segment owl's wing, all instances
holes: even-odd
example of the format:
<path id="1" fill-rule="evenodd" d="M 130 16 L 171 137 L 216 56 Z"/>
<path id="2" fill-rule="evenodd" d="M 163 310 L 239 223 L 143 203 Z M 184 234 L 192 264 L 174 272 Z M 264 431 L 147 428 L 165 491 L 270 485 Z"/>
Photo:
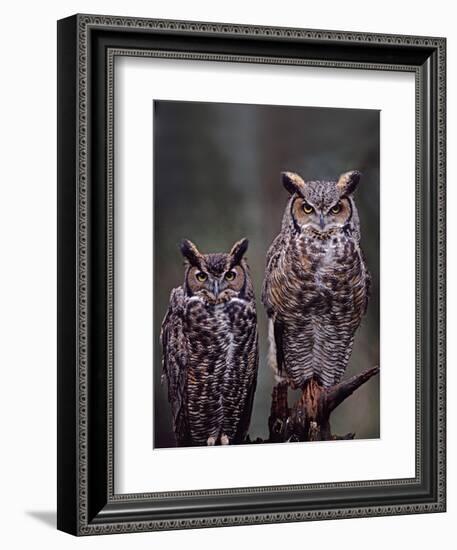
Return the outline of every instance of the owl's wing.
<path id="1" fill-rule="evenodd" d="M 365 315 L 368 307 L 368 303 L 371 295 L 372 281 L 371 273 L 369 271 L 367 267 L 366 262 L 365 256 L 362 249 L 360 247 L 360 255 L 365 282 L 365 302 L 364 306 L 363 315 Z"/>
<path id="2" fill-rule="evenodd" d="M 364 314 L 366 314 L 367 309 L 368 307 L 368 303 L 371 295 L 372 279 L 371 275 L 367 268 L 365 267 L 366 287 L 366 297 Z"/>
<path id="3" fill-rule="evenodd" d="M 248 353 L 248 361 L 247 370 L 252 373 L 252 378 L 248 387 L 244 404 L 240 419 L 235 436 L 235 443 L 243 443 L 246 439 L 250 423 L 252 413 L 254 398 L 257 382 L 258 360 L 258 336 L 256 323 L 249 330 L 247 336 L 247 341 L 251 342 L 251 348 Z"/>
<path id="4" fill-rule="evenodd" d="M 273 241 L 269 248 L 267 252 L 266 259 L 266 264 L 267 272 L 271 266 L 270 265 L 275 255 L 279 254 L 280 251 L 282 247 L 283 236 L 280 232 Z"/>
<path id="5" fill-rule="evenodd" d="M 271 287 L 274 277 L 272 276 L 277 264 L 278 258 L 283 247 L 281 246 L 282 242 L 282 236 L 280 233 L 274 240 L 267 251 L 265 275 L 262 290 L 261 300 L 267 311 L 269 318 L 274 308 L 271 298 Z"/>
<path id="6" fill-rule="evenodd" d="M 182 288 L 178 287 L 172 290 L 168 309 L 163 321 L 160 335 L 163 355 L 163 376 L 167 379 L 168 389 L 168 399 L 171 405 L 173 421 L 173 427 L 178 445 L 185 445 L 189 436 L 187 413 L 186 386 L 187 380 L 187 344 L 183 329 L 184 307 L 184 294 Z"/>
<path id="7" fill-rule="evenodd" d="M 278 285 L 277 269 L 279 257 L 284 248 L 283 241 L 283 237 L 280 233 L 272 243 L 267 253 L 265 276 L 263 284 L 261 299 L 270 320 L 269 333 L 269 341 L 270 345 L 269 360 L 270 366 L 277 377 L 281 378 L 282 374 L 284 360 L 283 345 L 283 324 L 275 313 L 282 304 L 275 303 L 275 286 Z"/>

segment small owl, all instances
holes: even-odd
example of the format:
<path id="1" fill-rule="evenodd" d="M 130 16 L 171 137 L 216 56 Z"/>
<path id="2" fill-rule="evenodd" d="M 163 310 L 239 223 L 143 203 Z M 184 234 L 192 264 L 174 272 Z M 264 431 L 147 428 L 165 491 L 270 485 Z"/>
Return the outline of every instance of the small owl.
<path id="1" fill-rule="evenodd" d="M 282 172 L 282 183 L 290 195 L 284 212 L 281 231 L 269 248 L 262 297 L 269 319 L 269 361 L 276 374 L 277 381 L 288 382 L 292 388 L 302 388 L 312 377 L 325 389 L 339 382 L 346 369 L 352 350 L 355 333 L 367 308 L 370 280 L 360 245 L 360 228 L 358 212 L 353 195 L 361 177 L 358 170 L 341 174 L 337 181 L 305 181 L 296 173 Z"/>
<path id="2" fill-rule="evenodd" d="M 161 340 L 163 352 L 163 374 L 168 384 L 168 397 L 171 405 L 174 430 L 178 446 L 199 445 L 232 444 L 243 443 L 249 426 L 257 377 L 258 353 L 257 321 L 254 294 L 248 266 L 244 257 L 248 244 L 247 239 L 242 239 L 234 245 L 229 253 L 202 254 L 192 242 L 184 240 L 180 247 L 185 260 L 184 284 L 172 290 L 168 310 L 162 323 Z"/>

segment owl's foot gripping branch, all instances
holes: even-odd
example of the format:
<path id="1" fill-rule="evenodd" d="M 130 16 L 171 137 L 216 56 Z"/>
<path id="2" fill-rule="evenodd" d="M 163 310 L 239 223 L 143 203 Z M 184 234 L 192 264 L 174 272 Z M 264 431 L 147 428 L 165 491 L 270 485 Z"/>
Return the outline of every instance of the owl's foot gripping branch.
<path id="1" fill-rule="evenodd" d="M 330 425 L 330 416 L 333 410 L 362 385 L 379 373 L 379 367 L 375 366 L 366 370 L 329 388 L 325 388 L 312 378 L 305 386 L 301 396 L 292 408 L 288 407 L 288 386 L 285 382 L 278 384 L 273 388 L 271 410 L 269 420 L 269 438 L 267 442 L 320 441 L 343 439 L 352 439 L 356 436 L 353 432 L 342 436 L 332 435 Z"/>

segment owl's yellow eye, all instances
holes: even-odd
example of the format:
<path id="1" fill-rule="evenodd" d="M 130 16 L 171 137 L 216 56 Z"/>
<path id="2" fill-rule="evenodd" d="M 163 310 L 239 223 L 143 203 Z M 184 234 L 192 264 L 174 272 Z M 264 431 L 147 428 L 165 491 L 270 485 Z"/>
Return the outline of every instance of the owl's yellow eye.
<path id="1" fill-rule="evenodd" d="M 196 275 L 196 279 L 200 282 L 205 282 L 207 279 L 207 274 L 203 272 L 198 272 Z"/>
<path id="2" fill-rule="evenodd" d="M 225 279 L 228 281 L 232 281 L 234 280 L 236 276 L 236 272 L 234 271 L 227 271 L 225 275 Z"/>
<path id="3" fill-rule="evenodd" d="M 307 203 L 303 203 L 303 211 L 307 214 L 311 214 L 313 211 L 313 207 Z"/>
<path id="4" fill-rule="evenodd" d="M 331 213 L 333 214 L 337 214 L 339 213 L 341 209 L 341 205 L 339 203 L 335 205 L 331 208 Z"/>

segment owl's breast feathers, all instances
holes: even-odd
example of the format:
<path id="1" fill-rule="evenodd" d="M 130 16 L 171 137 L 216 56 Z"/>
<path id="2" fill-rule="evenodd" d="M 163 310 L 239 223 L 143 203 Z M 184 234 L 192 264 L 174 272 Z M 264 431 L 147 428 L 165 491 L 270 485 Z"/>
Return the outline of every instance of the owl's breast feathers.
<path id="1" fill-rule="evenodd" d="M 369 289 L 369 277 L 358 242 L 349 234 L 342 232 L 325 238 L 317 238 L 312 234 L 290 235 L 277 238 L 270 248 L 263 291 L 262 300 L 275 327 L 276 342 L 282 349 L 277 351 L 278 369 L 284 368 L 293 385 L 300 386 L 310 377 L 316 376 L 323 385 L 329 386 L 339 381 L 346 367 L 352 348 L 354 334 L 366 309 Z"/>
<path id="2" fill-rule="evenodd" d="M 194 444 L 206 444 L 208 437 L 217 438 L 222 431 L 231 441 L 239 442 L 245 437 L 250 418 L 257 371 L 257 337 L 255 304 L 238 298 L 216 305 L 204 302 L 198 298 L 186 296 L 181 287 L 172 292 L 169 311 L 165 317 L 162 333 L 162 340 L 164 359 L 163 365 L 169 388 L 169 397 L 174 413 L 174 425 L 183 424 L 187 431 L 187 438 Z M 176 338 L 171 337 L 176 326 Z M 186 422 L 176 421 L 183 416 Z M 173 306 L 178 301 L 179 307 Z"/>

